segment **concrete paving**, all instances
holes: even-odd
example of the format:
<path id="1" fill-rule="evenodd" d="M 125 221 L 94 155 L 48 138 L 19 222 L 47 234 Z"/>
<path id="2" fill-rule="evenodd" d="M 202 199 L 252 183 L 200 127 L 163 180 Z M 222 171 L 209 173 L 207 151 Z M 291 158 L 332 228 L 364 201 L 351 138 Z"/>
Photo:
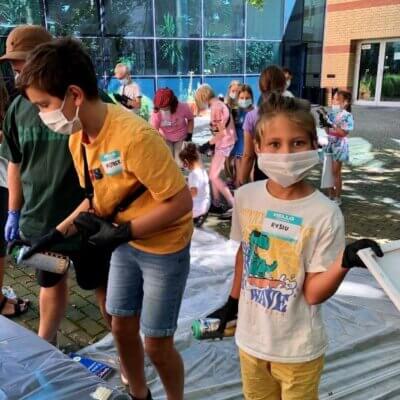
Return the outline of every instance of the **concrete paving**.
<path id="1" fill-rule="evenodd" d="M 354 107 L 355 129 L 351 136 L 352 163 L 344 168 L 344 188 L 342 209 L 346 219 L 346 236 L 349 241 L 366 236 L 381 241 L 400 239 L 400 109 L 369 107 Z M 93 292 L 84 291 L 78 287 L 72 272 L 69 279 L 70 289 L 70 301 L 66 315 L 61 325 L 58 337 L 59 347 L 65 351 L 74 351 L 99 339 L 108 332 L 97 308 Z M 31 305 L 28 312 L 15 320 L 29 329 L 36 331 L 39 323 L 38 302 L 38 288 L 33 273 L 10 265 L 6 270 L 5 285 L 11 285 L 19 295 L 31 299 Z M 229 231 L 229 222 L 221 222 L 216 218 L 210 217 L 205 224 L 228 237 Z M 311 178 L 318 186 L 318 172 Z"/>

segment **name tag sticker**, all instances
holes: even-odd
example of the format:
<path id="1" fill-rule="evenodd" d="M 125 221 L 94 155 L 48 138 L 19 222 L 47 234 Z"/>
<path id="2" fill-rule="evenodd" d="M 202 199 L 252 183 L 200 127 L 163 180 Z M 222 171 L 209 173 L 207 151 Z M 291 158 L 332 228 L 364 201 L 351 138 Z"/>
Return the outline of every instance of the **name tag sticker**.
<path id="1" fill-rule="evenodd" d="M 268 234 L 269 236 L 273 236 L 289 242 L 297 242 L 300 237 L 301 229 L 303 220 L 302 218 L 279 212 L 273 211 L 268 211 L 264 219 L 263 224 L 263 232 Z"/>
<path id="2" fill-rule="evenodd" d="M 111 176 L 116 175 L 122 173 L 123 170 L 121 158 L 121 155 L 119 151 L 111 151 L 113 152 L 106 153 L 100 156 L 100 160 L 106 174 L 107 175 Z"/>

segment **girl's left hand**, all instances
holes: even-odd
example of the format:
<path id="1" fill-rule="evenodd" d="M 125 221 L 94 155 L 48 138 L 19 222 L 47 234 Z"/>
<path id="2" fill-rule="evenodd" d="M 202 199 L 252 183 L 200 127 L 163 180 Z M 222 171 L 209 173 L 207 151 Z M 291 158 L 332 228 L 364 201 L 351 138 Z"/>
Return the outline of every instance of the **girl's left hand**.
<path id="1" fill-rule="evenodd" d="M 378 243 L 372 240 L 368 239 L 362 239 L 354 242 L 346 246 L 343 255 L 342 263 L 342 267 L 350 269 L 350 268 L 357 267 L 366 268 L 366 266 L 357 254 L 359 250 L 365 249 L 370 247 L 378 257 L 383 257 L 383 252 Z"/>

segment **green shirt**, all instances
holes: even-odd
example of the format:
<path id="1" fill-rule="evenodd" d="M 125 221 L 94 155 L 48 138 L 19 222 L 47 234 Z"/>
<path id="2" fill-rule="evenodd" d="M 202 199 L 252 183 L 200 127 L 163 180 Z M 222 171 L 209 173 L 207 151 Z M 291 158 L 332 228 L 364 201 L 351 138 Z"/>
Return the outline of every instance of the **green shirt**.
<path id="1" fill-rule="evenodd" d="M 60 134 L 52 131 L 43 124 L 38 114 L 38 109 L 22 96 L 18 96 L 9 107 L 4 122 L 4 140 L 0 151 L 0 155 L 12 162 L 20 164 L 21 179 L 24 202 L 21 212 L 20 229 L 26 238 L 36 238 L 46 233 L 67 217 L 84 199 L 84 192 L 79 183 L 68 146 L 69 136 Z"/>

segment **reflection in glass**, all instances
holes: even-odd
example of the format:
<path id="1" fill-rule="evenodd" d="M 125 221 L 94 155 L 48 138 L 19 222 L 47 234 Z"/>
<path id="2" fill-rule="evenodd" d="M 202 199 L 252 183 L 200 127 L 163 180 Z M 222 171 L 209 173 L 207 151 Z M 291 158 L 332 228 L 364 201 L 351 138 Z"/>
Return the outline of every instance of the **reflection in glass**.
<path id="1" fill-rule="evenodd" d="M 17 25 L 24 24 L 41 24 L 42 16 L 42 11 L 38 0 L 27 0 L 23 1 L 9 0 L 0 0 L 0 35 L 7 35 L 12 28 Z"/>
<path id="2" fill-rule="evenodd" d="M 384 101 L 400 101 L 400 40 L 395 42 L 387 42 L 386 46 L 384 62 L 384 68 L 382 85 L 381 100 Z"/>
<path id="3" fill-rule="evenodd" d="M 98 35 L 100 31 L 98 17 L 97 2 L 90 0 L 53 0 L 47 2 L 47 22 L 48 30 L 54 35 L 60 36 L 69 35 L 79 36 L 87 34 Z"/>
<path id="4" fill-rule="evenodd" d="M 248 5 L 247 14 L 247 39 L 259 39 L 280 40 L 282 36 L 283 18 L 283 11 L 282 0 L 265 0 L 264 5 L 262 10 L 257 9 L 252 6 Z"/>
<path id="5" fill-rule="evenodd" d="M 314 74 L 319 75 L 321 72 L 322 49 L 322 43 L 309 43 L 307 44 L 307 48 L 306 55 L 307 53 L 306 62 L 306 73 L 309 74 Z"/>
<path id="6" fill-rule="evenodd" d="M 204 36 L 209 37 L 223 37 L 242 38 L 244 35 L 244 12 L 245 4 L 244 0 L 204 0 Z"/>
<path id="7" fill-rule="evenodd" d="M 325 0 L 305 0 L 304 3 L 303 30 L 303 41 L 322 41 L 323 39 L 324 26 L 325 4 Z"/>
<path id="8" fill-rule="evenodd" d="M 104 0 L 105 14 L 105 28 L 107 34 L 130 36 L 153 36 L 152 5 L 152 0 Z"/>
<path id="9" fill-rule="evenodd" d="M 200 74 L 200 58 L 201 50 L 200 41 L 192 40 L 165 39 L 161 40 L 157 40 L 157 66 L 159 75 L 188 75 L 191 70 L 196 74 Z"/>
<path id="10" fill-rule="evenodd" d="M 102 45 L 102 39 L 100 38 L 83 38 L 79 39 L 83 44 L 87 50 L 95 67 L 96 73 L 96 74 L 101 76 L 104 70 L 104 66 L 103 62 L 102 51 L 103 46 Z"/>
<path id="11" fill-rule="evenodd" d="M 170 78 L 164 77 L 166 78 L 158 78 L 158 88 L 168 87 L 173 90 L 175 94 L 179 99 L 180 101 L 184 101 L 193 100 L 193 96 L 194 92 L 197 88 L 201 81 L 199 77 L 193 77 L 192 79 L 189 77 Z"/>
<path id="12" fill-rule="evenodd" d="M 239 74 L 243 73 L 244 47 L 244 43 L 239 41 L 228 41 L 208 40 L 204 42 L 204 74 Z"/>
<path id="13" fill-rule="evenodd" d="M 199 17 L 201 14 L 201 2 L 197 0 L 177 0 L 173 1 L 157 0 L 155 1 L 156 21 L 156 27 L 157 35 L 161 37 L 188 37 L 195 38 L 201 36 L 201 18 Z"/>
<path id="14" fill-rule="evenodd" d="M 105 41 L 104 57 L 107 68 L 109 74 L 113 75 L 114 68 L 117 63 L 123 63 L 129 66 L 133 75 L 154 75 L 154 55 L 153 40 L 113 38 L 106 38 Z"/>
<path id="15" fill-rule="evenodd" d="M 359 74 L 358 99 L 363 100 L 373 101 L 375 99 L 376 83 L 378 67 L 379 49 L 380 43 L 366 43 L 361 45 L 361 52 Z"/>
<path id="16" fill-rule="evenodd" d="M 246 65 L 247 73 L 260 73 L 263 69 L 272 64 L 280 64 L 280 42 L 266 42 L 248 41 L 246 49 Z"/>

